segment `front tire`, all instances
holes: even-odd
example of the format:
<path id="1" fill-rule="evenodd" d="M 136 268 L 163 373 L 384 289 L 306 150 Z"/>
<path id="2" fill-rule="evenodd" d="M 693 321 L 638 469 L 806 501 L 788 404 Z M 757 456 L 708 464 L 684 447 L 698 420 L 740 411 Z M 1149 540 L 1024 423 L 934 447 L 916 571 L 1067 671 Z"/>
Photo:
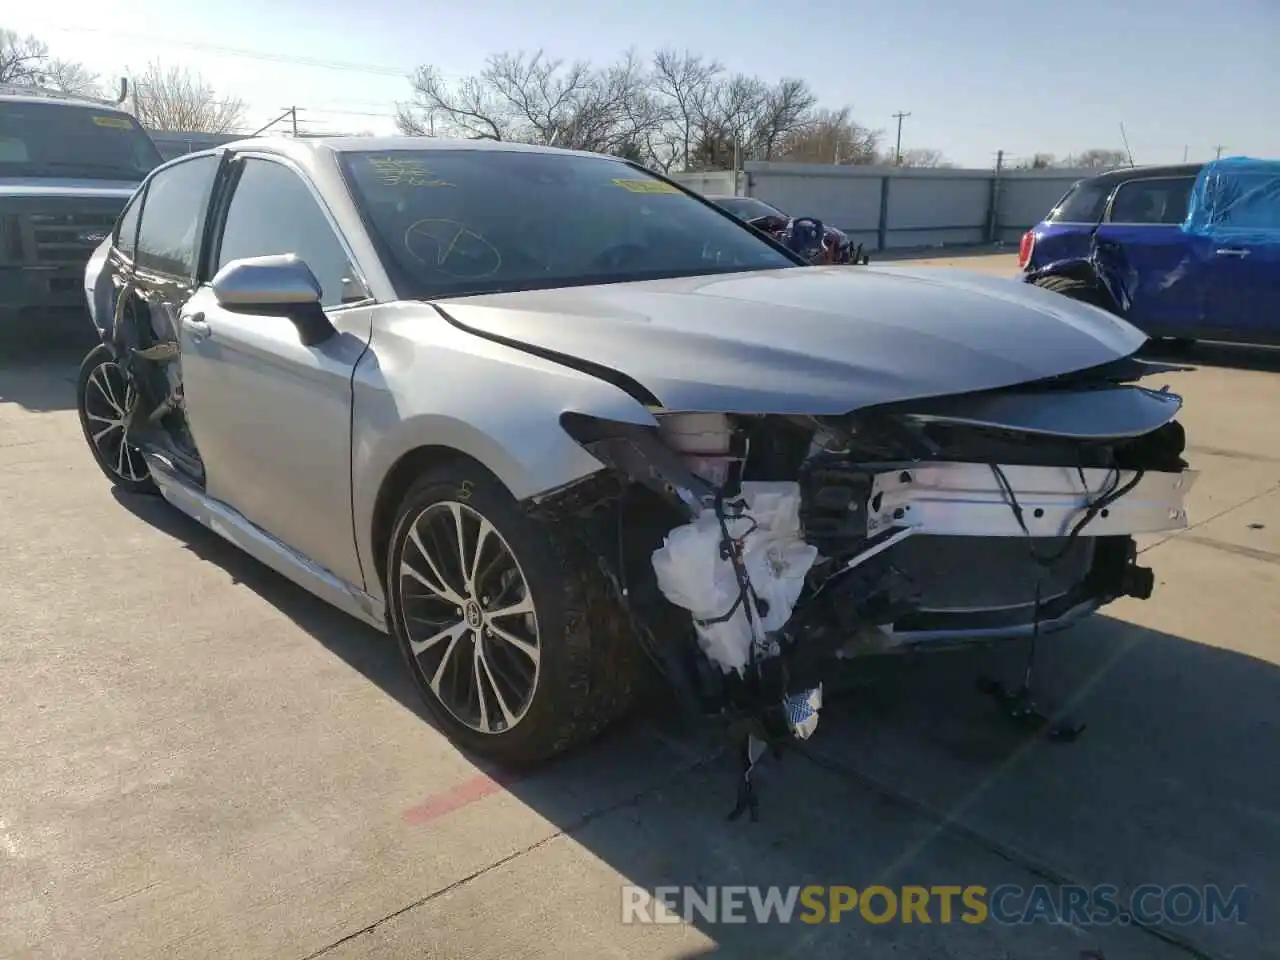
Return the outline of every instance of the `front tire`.
<path id="1" fill-rule="evenodd" d="M 405 493 L 390 538 L 386 575 L 389 623 L 430 714 L 461 748 L 506 764 L 525 765 L 543 761 L 591 737 L 632 703 L 634 676 L 622 648 L 633 639 L 618 630 L 617 606 L 591 556 L 554 527 L 529 515 L 497 480 L 475 465 L 453 464 L 426 473 Z"/>
<path id="2" fill-rule="evenodd" d="M 98 345 L 82 360 L 77 381 L 77 405 L 82 431 L 98 466 L 113 484 L 131 493 L 154 494 L 157 490 L 144 457 L 138 448 L 128 443 L 125 427 L 126 413 L 132 401 L 132 388 L 114 355 L 105 345 Z"/>

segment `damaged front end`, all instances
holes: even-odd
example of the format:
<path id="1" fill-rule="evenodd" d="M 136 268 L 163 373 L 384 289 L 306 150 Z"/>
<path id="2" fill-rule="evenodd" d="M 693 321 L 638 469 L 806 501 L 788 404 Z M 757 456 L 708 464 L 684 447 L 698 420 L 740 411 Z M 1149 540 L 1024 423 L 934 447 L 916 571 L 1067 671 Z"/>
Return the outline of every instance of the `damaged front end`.
<path id="1" fill-rule="evenodd" d="M 1138 565 L 1135 535 L 1185 527 L 1184 498 L 1196 475 L 1187 469 L 1177 395 L 1139 387 L 1135 381 L 1166 368 L 1127 358 L 1098 368 L 1000 390 L 868 408 L 839 418 L 657 412 L 658 428 L 613 423 L 568 413 L 563 427 L 608 468 L 585 481 L 542 498 L 538 509 L 586 537 L 635 621 L 647 650 L 678 690 L 748 727 L 752 738 L 766 744 L 807 737 L 815 727 L 823 679 L 837 658 L 982 640 L 1033 636 L 1069 626 L 1121 596 L 1149 597 L 1152 571 Z"/>

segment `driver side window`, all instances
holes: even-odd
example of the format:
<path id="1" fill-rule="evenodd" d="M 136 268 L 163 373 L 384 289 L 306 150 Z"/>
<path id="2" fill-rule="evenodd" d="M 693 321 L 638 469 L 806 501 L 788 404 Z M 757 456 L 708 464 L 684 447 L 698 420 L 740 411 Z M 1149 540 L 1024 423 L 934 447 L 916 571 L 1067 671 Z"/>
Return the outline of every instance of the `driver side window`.
<path id="1" fill-rule="evenodd" d="M 333 228 L 310 189 L 297 173 L 281 163 L 251 157 L 245 159 L 227 210 L 215 270 L 236 259 L 279 254 L 295 254 L 307 263 L 319 282 L 322 290 L 321 306 L 330 307 L 365 299 L 366 295 Z"/>

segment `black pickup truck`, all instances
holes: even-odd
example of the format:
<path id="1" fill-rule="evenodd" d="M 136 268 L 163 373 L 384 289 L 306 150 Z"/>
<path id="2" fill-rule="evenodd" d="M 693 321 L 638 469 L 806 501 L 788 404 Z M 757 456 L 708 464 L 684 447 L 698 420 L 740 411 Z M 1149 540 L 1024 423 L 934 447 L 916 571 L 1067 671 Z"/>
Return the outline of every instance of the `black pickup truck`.
<path id="1" fill-rule="evenodd" d="M 112 230 L 120 212 L 142 178 L 162 160 L 154 143 L 131 115 L 105 104 L 44 96 L 0 95 L 0 342 L 75 338 L 81 326 L 90 331 L 85 310 L 84 272 L 91 253 Z"/>

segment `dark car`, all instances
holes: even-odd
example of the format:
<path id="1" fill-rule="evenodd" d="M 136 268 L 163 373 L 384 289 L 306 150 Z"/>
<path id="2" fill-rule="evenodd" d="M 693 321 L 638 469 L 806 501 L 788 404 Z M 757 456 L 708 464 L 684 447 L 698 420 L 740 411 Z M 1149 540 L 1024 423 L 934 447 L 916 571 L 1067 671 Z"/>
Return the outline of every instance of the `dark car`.
<path id="1" fill-rule="evenodd" d="M 816 263 L 866 263 L 868 258 L 863 254 L 861 245 L 854 247 L 845 233 L 812 218 L 796 218 L 756 197 L 734 196 L 707 196 L 706 199 L 735 217 L 793 247 L 807 245 L 799 235 L 805 225 L 811 226 L 816 236 L 810 250 L 800 251 Z"/>
<path id="2" fill-rule="evenodd" d="M 40 96 L 0 95 L 0 335 L 35 336 L 50 332 L 77 331 L 84 329 L 84 271 L 92 251 L 109 235 L 122 209 L 146 174 L 162 161 L 154 143 L 132 116 L 116 108 L 99 103 Z"/>
<path id="3" fill-rule="evenodd" d="M 1209 163 L 1122 169 L 1077 182 L 1039 224 L 1022 237 L 1018 260 L 1026 281 L 1096 305 L 1122 317 L 1152 337 L 1184 342 L 1203 339 L 1280 344 L 1280 162 L 1230 157 Z"/>

